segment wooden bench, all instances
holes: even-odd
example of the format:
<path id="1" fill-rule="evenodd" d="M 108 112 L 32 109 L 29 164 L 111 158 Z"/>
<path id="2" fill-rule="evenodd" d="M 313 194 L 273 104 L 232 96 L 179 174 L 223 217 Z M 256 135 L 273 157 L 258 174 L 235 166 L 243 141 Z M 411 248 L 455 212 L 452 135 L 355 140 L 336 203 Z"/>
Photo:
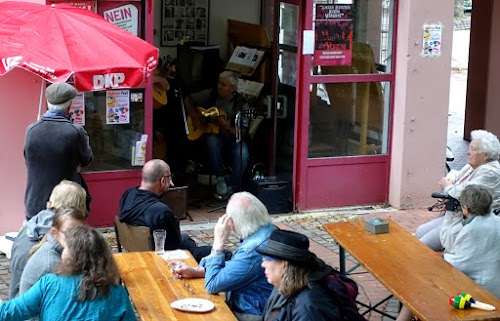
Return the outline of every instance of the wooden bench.
<path id="1" fill-rule="evenodd" d="M 401 227 L 391 219 L 385 219 L 389 224 L 389 233 L 375 234 L 365 230 L 363 220 L 357 221 L 325 224 L 324 228 L 339 244 L 341 248 L 349 252 L 352 256 L 402 303 L 407 307 L 421 320 L 437 321 L 456 320 L 500 320 L 500 301 L 442 258 L 439 254 L 434 252 Z M 474 309 L 458 310 L 449 305 L 449 298 L 461 292 L 466 292 L 472 295 L 476 300 L 494 305 L 497 311 L 485 311 Z M 345 257 L 340 256 L 341 261 L 345 262 Z"/>
<path id="2" fill-rule="evenodd" d="M 142 321 L 165 320 L 175 321 L 180 320 L 198 321 L 205 320 L 236 321 L 235 317 L 225 302 L 224 295 L 211 295 L 206 292 L 203 278 L 187 279 L 178 280 L 174 278 L 168 266 L 168 262 L 154 252 L 114 253 L 114 258 L 119 270 L 120 275 L 127 290 Z M 186 312 L 176 310 L 170 307 L 171 302 L 185 298 L 197 298 L 208 299 L 214 303 L 215 309 L 206 313 Z M 196 262 L 188 251 L 183 251 L 190 257 L 184 261 L 193 266 L 197 266 Z"/>

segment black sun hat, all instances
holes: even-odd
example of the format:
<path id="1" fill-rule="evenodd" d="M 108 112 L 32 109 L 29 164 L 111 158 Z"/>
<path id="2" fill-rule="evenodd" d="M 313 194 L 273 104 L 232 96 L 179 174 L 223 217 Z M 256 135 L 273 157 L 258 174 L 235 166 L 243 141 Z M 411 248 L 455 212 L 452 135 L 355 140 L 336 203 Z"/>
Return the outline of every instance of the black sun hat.
<path id="1" fill-rule="evenodd" d="M 276 229 L 272 233 L 266 245 L 260 249 L 256 249 L 259 254 L 286 261 L 299 265 L 312 266 L 316 264 L 316 255 L 309 251 L 309 240 L 307 236 L 296 232 L 284 230 Z"/>

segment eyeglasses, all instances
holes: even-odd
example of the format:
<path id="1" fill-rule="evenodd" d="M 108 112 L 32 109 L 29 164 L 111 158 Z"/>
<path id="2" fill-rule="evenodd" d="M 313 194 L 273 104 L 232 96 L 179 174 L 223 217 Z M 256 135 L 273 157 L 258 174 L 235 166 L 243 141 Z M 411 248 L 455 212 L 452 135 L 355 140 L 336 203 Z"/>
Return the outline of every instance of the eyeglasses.
<path id="1" fill-rule="evenodd" d="M 263 262 L 270 261 L 274 261 L 279 259 L 267 256 L 263 256 L 262 259 Z"/>
<path id="2" fill-rule="evenodd" d="M 59 230 L 60 233 L 64 235 L 66 235 L 66 231 L 62 230 Z"/>
<path id="3" fill-rule="evenodd" d="M 172 180 L 173 176 L 173 174 L 170 174 L 162 176 L 162 178 L 165 178 L 169 180 Z"/>

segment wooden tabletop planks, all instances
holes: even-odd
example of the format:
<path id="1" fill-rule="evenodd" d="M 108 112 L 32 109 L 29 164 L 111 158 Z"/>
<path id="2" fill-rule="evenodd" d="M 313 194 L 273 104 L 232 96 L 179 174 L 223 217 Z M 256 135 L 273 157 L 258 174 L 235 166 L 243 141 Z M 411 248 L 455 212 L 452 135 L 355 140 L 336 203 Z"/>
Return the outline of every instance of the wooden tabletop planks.
<path id="1" fill-rule="evenodd" d="M 163 320 L 171 321 L 180 320 L 190 321 L 213 320 L 236 321 L 235 317 L 225 302 L 223 295 L 211 295 L 206 292 L 203 278 L 175 280 L 168 266 L 168 262 L 153 252 L 131 252 L 114 254 L 114 258 L 125 286 L 142 321 Z M 209 300 L 214 303 L 216 309 L 205 313 L 185 312 L 176 310 L 170 307 L 171 302 L 185 298 L 201 298 Z M 190 265 L 197 266 L 196 262 L 187 251 L 191 258 L 184 260 Z"/>
<path id="2" fill-rule="evenodd" d="M 500 301 L 442 258 L 438 253 L 434 252 L 390 219 L 385 219 L 389 224 L 389 233 L 375 234 L 365 230 L 363 220 L 358 221 L 324 224 L 325 230 L 368 271 L 404 304 L 418 316 L 420 320 L 438 321 L 453 320 L 500 320 Z M 470 293 L 476 300 L 491 304 L 497 307 L 497 311 L 483 311 L 475 309 L 458 310 L 449 305 L 448 299 L 462 292 Z"/>

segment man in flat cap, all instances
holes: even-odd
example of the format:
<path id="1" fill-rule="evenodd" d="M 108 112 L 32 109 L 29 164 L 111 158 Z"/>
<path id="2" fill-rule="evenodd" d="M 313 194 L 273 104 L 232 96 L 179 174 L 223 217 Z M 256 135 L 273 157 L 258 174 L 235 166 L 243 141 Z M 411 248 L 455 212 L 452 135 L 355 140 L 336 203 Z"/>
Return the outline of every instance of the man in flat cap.
<path id="1" fill-rule="evenodd" d="M 88 135 L 84 128 L 71 122 L 69 115 L 69 110 L 73 99 L 78 93 L 74 87 L 66 83 L 56 83 L 47 87 L 46 94 L 48 111 L 37 121 L 28 126 L 25 139 L 24 154 L 27 171 L 27 184 L 25 194 L 25 213 L 27 221 L 40 211 L 45 209 L 52 189 L 64 179 L 76 182 L 86 188 L 86 184 L 79 172 L 80 168 L 89 165 L 93 158 Z M 88 199 L 87 210 L 89 209 L 90 198 Z"/>

